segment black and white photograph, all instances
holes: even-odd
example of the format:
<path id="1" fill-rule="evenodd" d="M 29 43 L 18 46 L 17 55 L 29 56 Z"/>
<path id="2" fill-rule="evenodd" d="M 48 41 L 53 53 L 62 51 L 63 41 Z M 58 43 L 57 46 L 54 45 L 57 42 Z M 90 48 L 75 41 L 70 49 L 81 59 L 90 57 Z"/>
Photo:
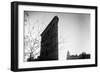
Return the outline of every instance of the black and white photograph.
<path id="1" fill-rule="evenodd" d="M 24 11 L 24 61 L 26 62 L 41 61 L 60 60 L 71 60 L 82 59 L 82 60 L 86 59 L 90 59 L 91 57 L 91 51 L 90 40 L 91 42 L 90 35 L 91 37 L 90 30 L 90 14 L 74 13 L 56 13 L 44 12 L 28 11 Z"/>
<path id="2" fill-rule="evenodd" d="M 60 4 L 37 3 L 26 2 L 12 2 L 12 10 L 11 8 L 12 18 L 11 28 L 12 33 L 12 37 L 11 59 L 11 70 L 14 71 L 24 71 L 37 70 L 56 69 L 68 68 L 87 67 L 92 67 L 97 66 L 97 7 L 95 6 L 68 5 Z"/>

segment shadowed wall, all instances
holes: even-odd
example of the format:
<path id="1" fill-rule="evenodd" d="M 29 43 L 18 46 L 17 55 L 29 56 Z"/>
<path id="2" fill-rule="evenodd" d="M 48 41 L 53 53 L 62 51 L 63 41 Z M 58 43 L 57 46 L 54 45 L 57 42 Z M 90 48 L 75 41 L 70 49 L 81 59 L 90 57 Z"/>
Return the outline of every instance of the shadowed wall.
<path id="1" fill-rule="evenodd" d="M 45 29 L 41 35 L 41 45 L 40 58 L 39 56 L 40 60 L 58 60 L 58 22 L 59 20 L 57 16 L 56 15 L 48 25 L 46 29 Z"/>

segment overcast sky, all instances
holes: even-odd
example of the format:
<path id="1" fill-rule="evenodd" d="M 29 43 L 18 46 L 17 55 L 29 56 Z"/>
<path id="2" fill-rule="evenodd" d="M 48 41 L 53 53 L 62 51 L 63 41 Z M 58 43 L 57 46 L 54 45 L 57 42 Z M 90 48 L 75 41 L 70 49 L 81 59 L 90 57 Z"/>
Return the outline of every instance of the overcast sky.
<path id="1" fill-rule="evenodd" d="M 54 16 L 58 16 L 59 17 L 58 28 L 58 39 L 59 43 L 58 41 L 59 45 L 58 43 L 59 47 L 59 59 L 62 60 L 66 59 L 67 51 L 69 51 L 71 55 L 72 54 L 79 54 L 83 52 L 90 53 L 91 50 L 90 47 L 91 49 L 90 44 L 90 15 L 88 14 L 81 14 L 77 13 L 79 14 L 73 13 L 56 13 L 42 12 L 26 11 L 24 12 L 29 14 L 29 19 L 30 27 L 31 27 L 30 29 L 32 33 L 33 37 L 33 38 L 37 37 L 38 33 L 40 35 L 50 22 L 53 18 Z M 29 26 L 29 24 L 26 25 Z M 24 31 L 27 32 L 27 31 L 28 30 Z"/>

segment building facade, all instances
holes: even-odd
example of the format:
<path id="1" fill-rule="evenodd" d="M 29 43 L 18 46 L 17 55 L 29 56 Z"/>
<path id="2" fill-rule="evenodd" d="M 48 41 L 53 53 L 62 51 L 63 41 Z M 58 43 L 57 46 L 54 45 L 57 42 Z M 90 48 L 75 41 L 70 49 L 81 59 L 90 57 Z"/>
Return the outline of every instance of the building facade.
<path id="1" fill-rule="evenodd" d="M 41 47 L 39 60 L 58 60 L 58 23 L 59 19 L 58 16 L 55 16 L 52 20 L 48 25 L 41 35 Z"/>

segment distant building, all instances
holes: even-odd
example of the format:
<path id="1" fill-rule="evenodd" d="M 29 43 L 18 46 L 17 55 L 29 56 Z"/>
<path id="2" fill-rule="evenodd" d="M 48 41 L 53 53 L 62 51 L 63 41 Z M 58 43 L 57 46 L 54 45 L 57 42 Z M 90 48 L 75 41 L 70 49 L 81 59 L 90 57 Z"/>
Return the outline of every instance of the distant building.
<path id="1" fill-rule="evenodd" d="M 59 19 L 58 16 L 55 16 L 52 20 L 48 25 L 41 35 L 41 47 L 39 59 L 40 61 L 43 60 L 58 60 L 58 23 Z"/>
<path id="2" fill-rule="evenodd" d="M 90 59 L 90 54 L 85 54 L 87 53 L 83 52 L 79 55 L 75 54 L 77 55 L 70 55 L 70 52 L 68 50 L 67 55 L 67 60 L 80 59 Z"/>

